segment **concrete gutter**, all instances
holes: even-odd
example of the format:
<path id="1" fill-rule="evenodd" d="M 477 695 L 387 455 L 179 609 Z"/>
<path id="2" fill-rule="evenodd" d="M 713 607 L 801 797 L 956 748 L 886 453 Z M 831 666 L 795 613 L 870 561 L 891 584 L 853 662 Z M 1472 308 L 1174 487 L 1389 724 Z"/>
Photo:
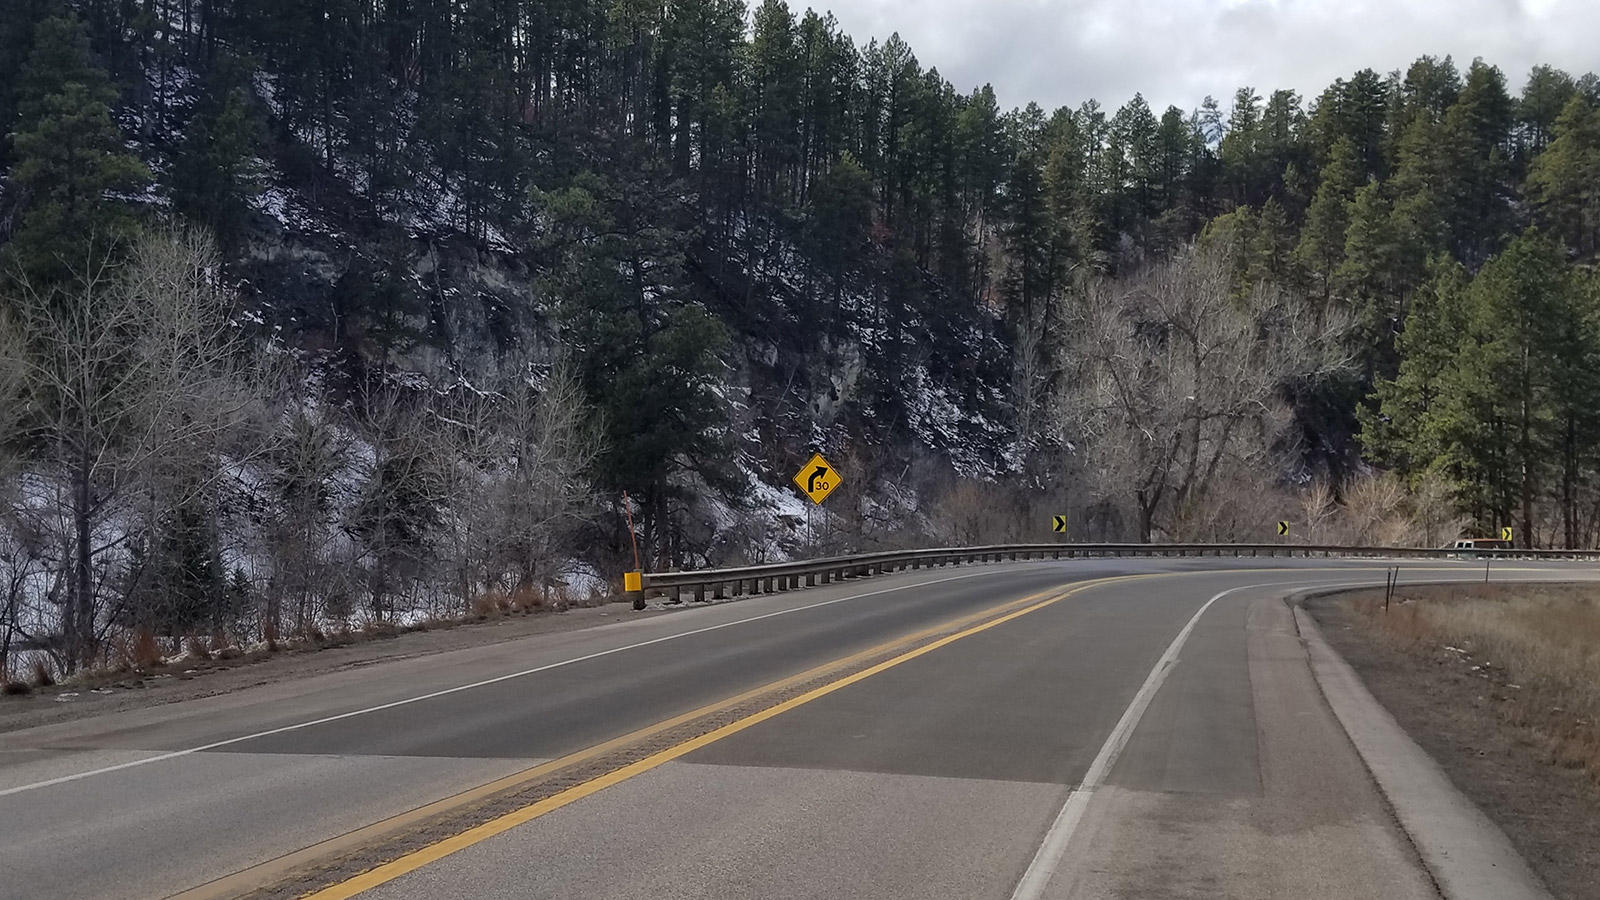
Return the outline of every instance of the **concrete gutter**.
<path id="1" fill-rule="evenodd" d="M 1552 900 L 1552 896 L 1498 827 L 1453 785 L 1443 770 L 1403 729 L 1390 713 L 1375 699 L 1351 667 L 1327 643 L 1311 616 L 1291 597 L 1297 627 L 1309 653 L 1313 673 L 1325 697 L 1447 900 Z"/>

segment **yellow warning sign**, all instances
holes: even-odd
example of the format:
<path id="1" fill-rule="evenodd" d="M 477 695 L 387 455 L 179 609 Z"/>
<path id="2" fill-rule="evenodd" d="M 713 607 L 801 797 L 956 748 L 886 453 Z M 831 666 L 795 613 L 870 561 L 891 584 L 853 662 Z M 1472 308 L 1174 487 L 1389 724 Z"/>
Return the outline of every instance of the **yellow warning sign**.
<path id="1" fill-rule="evenodd" d="M 837 471 L 818 452 L 794 475 L 793 482 L 815 503 L 820 505 L 843 480 Z"/>
<path id="2" fill-rule="evenodd" d="M 1053 518 L 1053 531 L 1056 533 L 1064 533 L 1067 529 L 1067 520 L 1066 516 L 1056 514 Z"/>
<path id="3" fill-rule="evenodd" d="M 1286 521 L 1279 521 L 1277 524 L 1277 534 L 1280 536 L 1287 536 L 1290 532 L 1290 523 Z"/>
<path id="4" fill-rule="evenodd" d="M 1508 526 L 1500 528 L 1500 539 L 1504 541 L 1509 541 L 1513 540 L 1513 528 Z"/>

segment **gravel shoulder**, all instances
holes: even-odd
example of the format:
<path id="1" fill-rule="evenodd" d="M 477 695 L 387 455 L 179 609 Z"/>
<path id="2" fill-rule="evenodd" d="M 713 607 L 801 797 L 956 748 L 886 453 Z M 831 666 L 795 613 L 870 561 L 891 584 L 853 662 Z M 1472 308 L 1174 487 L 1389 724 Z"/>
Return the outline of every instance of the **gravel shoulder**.
<path id="1" fill-rule="evenodd" d="M 44 687 L 24 696 L 0 695 L 0 733 L 128 710 L 208 697 L 293 679 L 306 678 L 377 663 L 511 641 L 537 635 L 573 631 L 616 622 L 667 614 L 672 607 L 634 611 L 627 602 L 607 605 L 494 617 L 486 620 L 449 625 L 435 624 L 424 630 L 392 634 L 369 635 L 358 632 L 344 638 L 334 637 L 327 646 L 295 646 L 264 657 L 182 662 L 141 673 L 132 672 L 99 676 L 84 684 Z"/>
<path id="2" fill-rule="evenodd" d="M 1556 897 L 1566 900 L 1592 900 L 1600 896 L 1600 781 L 1582 768 L 1553 761 L 1550 746 L 1551 719 L 1506 714 L 1523 696 L 1507 671 L 1490 660 L 1474 660 L 1442 642 L 1396 639 L 1366 611 L 1382 600 L 1382 590 L 1341 593 L 1308 599 L 1304 605 L 1318 622 L 1326 640 L 1360 676 L 1370 691 L 1419 745 L 1442 767 L 1456 787 L 1504 831 L 1519 852 Z M 1406 602 L 1454 602 L 1472 588 L 1438 586 Z"/>

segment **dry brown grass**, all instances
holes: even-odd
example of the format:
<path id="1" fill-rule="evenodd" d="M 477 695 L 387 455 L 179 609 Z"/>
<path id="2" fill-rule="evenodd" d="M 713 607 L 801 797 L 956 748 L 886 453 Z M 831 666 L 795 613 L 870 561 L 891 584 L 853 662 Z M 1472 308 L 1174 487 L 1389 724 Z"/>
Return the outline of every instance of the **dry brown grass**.
<path id="1" fill-rule="evenodd" d="M 157 667 L 163 664 L 164 655 L 154 634 L 150 629 L 141 627 L 136 630 L 133 636 L 131 650 L 132 662 L 135 668 L 142 670 Z"/>
<path id="2" fill-rule="evenodd" d="M 212 658 L 211 652 L 202 640 L 196 635 L 191 634 L 186 638 L 185 647 L 187 654 L 194 660 L 207 661 Z"/>
<path id="3" fill-rule="evenodd" d="M 529 586 L 516 587 L 509 593 L 501 591 L 489 591 L 475 597 L 472 606 L 472 615 L 480 621 L 495 617 L 515 615 L 526 615 L 543 609 L 547 606 L 545 596 L 536 588 Z M 562 600 L 565 596 L 565 591 L 558 591 L 558 598 L 551 604 L 554 609 L 563 609 L 570 605 Z"/>
<path id="4" fill-rule="evenodd" d="M 1551 764 L 1583 769 L 1600 782 L 1600 587 L 1583 585 L 1439 585 L 1400 589 L 1387 613 L 1383 610 L 1382 592 L 1364 592 L 1353 597 L 1353 604 L 1367 622 L 1391 643 L 1439 657 L 1439 661 L 1485 681 L 1486 695 L 1498 701 L 1493 706 L 1509 724 L 1534 730 L 1546 744 Z"/>

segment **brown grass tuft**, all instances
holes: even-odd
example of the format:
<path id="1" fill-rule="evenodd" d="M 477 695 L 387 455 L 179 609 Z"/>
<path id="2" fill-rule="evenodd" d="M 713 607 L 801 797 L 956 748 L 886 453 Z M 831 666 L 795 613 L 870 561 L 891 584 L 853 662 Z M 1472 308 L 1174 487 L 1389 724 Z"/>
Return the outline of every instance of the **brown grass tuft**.
<path id="1" fill-rule="evenodd" d="M 368 639 L 381 639 L 395 637 L 400 633 L 400 629 L 394 623 L 373 619 L 364 623 L 361 630 Z"/>
<path id="2" fill-rule="evenodd" d="M 33 683 L 34 687 L 45 687 L 54 686 L 57 682 L 49 665 L 44 659 L 36 658 L 32 661 Z"/>
<path id="3" fill-rule="evenodd" d="M 204 661 L 208 661 L 212 658 L 212 654 L 199 637 L 191 634 L 186 640 L 186 651 L 191 658 Z"/>
<path id="4" fill-rule="evenodd" d="M 15 696 L 21 696 L 30 694 L 33 687 L 24 681 L 15 681 L 7 680 L 0 683 L 0 694 Z"/>
<path id="5" fill-rule="evenodd" d="M 156 637 L 150 629 L 142 626 L 135 630 L 132 643 L 131 654 L 133 665 L 139 669 L 157 668 L 163 664 L 163 655 Z"/>

